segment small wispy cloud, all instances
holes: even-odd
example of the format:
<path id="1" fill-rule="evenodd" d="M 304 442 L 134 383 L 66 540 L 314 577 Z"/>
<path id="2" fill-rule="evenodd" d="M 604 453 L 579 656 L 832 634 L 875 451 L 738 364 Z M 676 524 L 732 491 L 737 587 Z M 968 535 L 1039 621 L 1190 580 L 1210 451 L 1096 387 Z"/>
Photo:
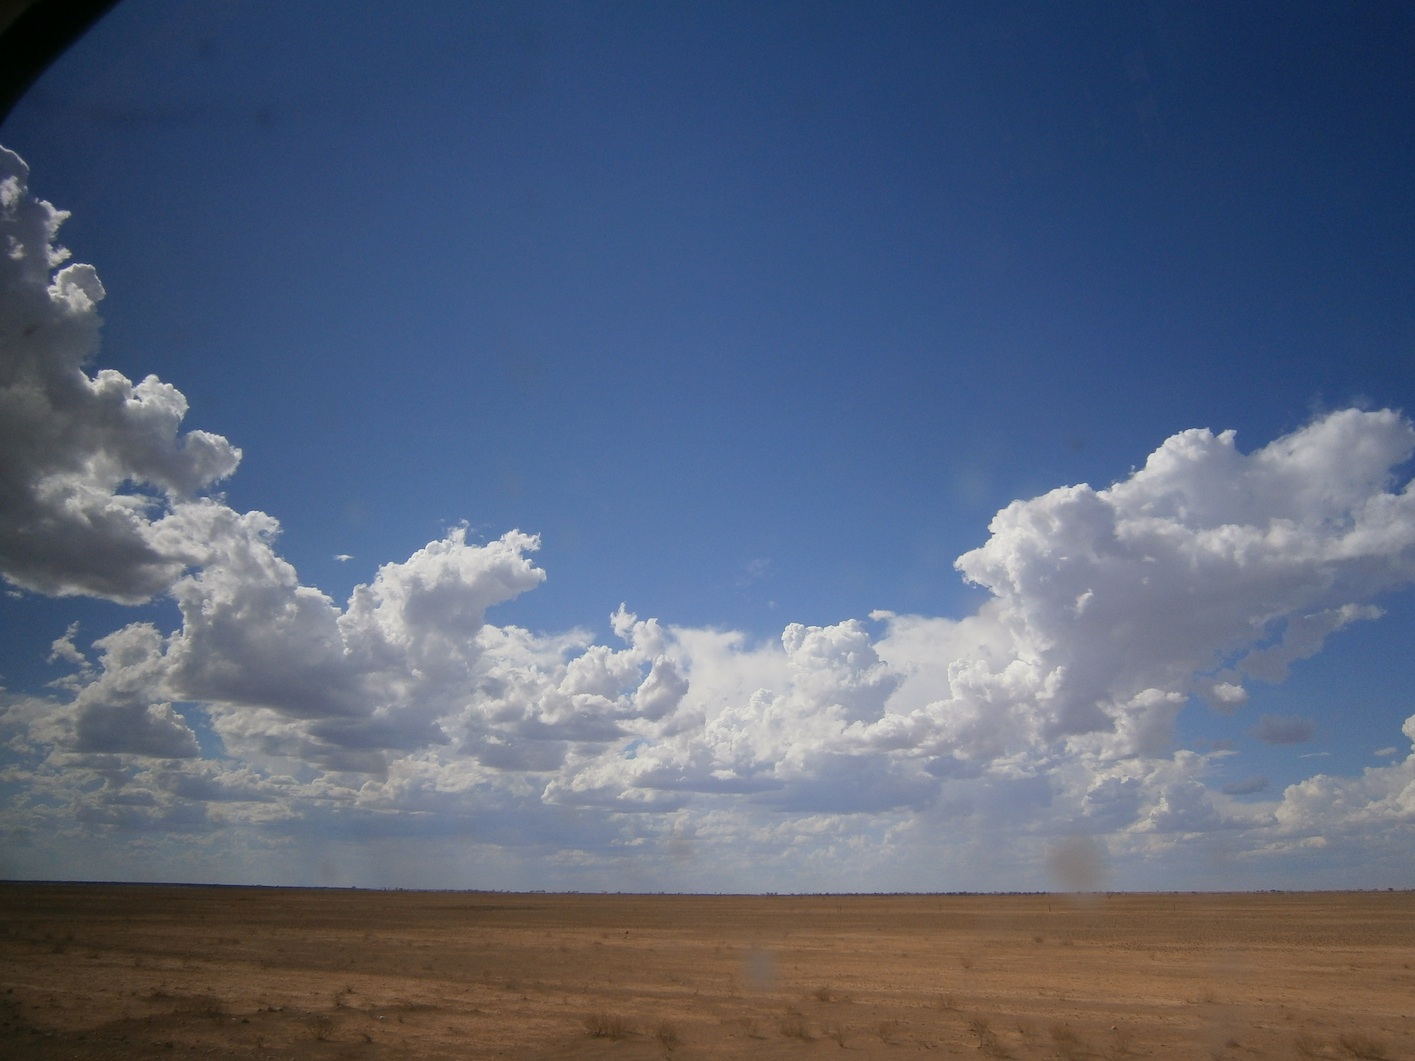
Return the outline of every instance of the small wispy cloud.
<path id="1" fill-rule="evenodd" d="M 772 573 L 772 559 L 764 557 L 758 557 L 752 559 L 741 567 L 735 576 L 734 583 L 738 588 L 744 588 L 769 578 Z"/>

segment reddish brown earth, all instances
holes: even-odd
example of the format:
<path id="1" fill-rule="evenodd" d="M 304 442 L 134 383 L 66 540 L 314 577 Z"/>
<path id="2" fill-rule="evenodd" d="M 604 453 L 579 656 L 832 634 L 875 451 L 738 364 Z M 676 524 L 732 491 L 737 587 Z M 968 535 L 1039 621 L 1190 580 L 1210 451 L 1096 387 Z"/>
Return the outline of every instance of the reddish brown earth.
<path id="1" fill-rule="evenodd" d="M 0 884 L 0 1056 L 11 1058 L 674 1058 L 787 1058 L 953 1056 L 1029 1059 L 1188 1058 L 1415 1058 L 1415 893 L 1112 895 L 1084 903 L 1053 896 L 726 897 L 440 893 L 143 886 Z"/>

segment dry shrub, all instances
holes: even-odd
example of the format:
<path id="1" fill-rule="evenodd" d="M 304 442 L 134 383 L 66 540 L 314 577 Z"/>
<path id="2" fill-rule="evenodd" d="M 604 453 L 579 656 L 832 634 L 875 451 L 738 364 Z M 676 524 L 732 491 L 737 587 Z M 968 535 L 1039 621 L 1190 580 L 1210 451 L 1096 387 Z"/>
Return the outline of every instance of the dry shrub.
<path id="1" fill-rule="evenodd" d="M 1369 1061 L 1384 1061 L 1387 1056 L 1387 1045 L 1371 1036 L 1361 1032 L 1352 1032 L 1339 1035 L 1337 1041 L 1339 1046 L 1353 1057 Z"/>
<path id="2" fill-rule="evenodd" d="M 824 1031 L 827 1037 L 833 1040 L 842 1048 L 846 1048 L 846 1031 L 844 1025 L 837 1023 L 830 1023 L 825 1026 Z"/>
<path id="3" fill-rule="evenodd" d="M 669 1051 L 681 1043 L 681 1038 L 676 1028 L 671 1022 L 663 1021 L 659 1025 L 656 1031 L 656 1040 Z"/>
<path id="4" fill-rule="evenodd" d="M 327 1014 L 319 1013 L 309 1014 L 306 1020 L 316 1041 L 325 1041 L 329 1039 L 334 1027 L 334 1022 Z"/>
<path id="5" fill-rule="evenodd" d="M 191 996 L 181 1000 L 177 1011 L 183 1013 L 216 1020 L 230 1016 L 229 1011 L 220 997 L 211 993 L 202 995 Z M 155 998 L 179 998 L 156 989 L 149 996 Z"/>
<path id="6" fill-rule="evenodd" d="M 66 953 L 75 940 L 75 935 L 71 930 L 62 936 L 53 937 L 50 941 L 50 949 L 51 953 L 60 955 Z"/>
<path id="7" fill-rule="evenodd" d="M 1080 1036 L 1076 1031 L 1068 1026 L 1057 1024 L 1050 1029 L 1050 1034 L 1058 1056 L 1063 1061 L 1080 1061 L 1091 1054 Z"/>
<path id="8" fill-rule="evenodd" d="M 1305 1059 L 1314 1059 L 1324 1057 L 1323 1045 L 1321 1039 L 1306 1033 L 1302 1033 L 1297 1035 L 1294 1041 L 1294 1046 L 1298 1056 Z"/>
<path id="9" fill-rule="evenodd" d="M 990 1023 L 986 1018 L 975 1018 L 969 1021 L 969 1030 L 978 1038 L 978 1049 L 985 1056 L 995 1058 L 1006 1058 L 1010 1056 L 996 1034 L 991 1030 Z"/>
<path id="10" fill-rule="evenodd" d="M 834 989 L 827 985 L 821 985 L 812 992 L 812 997 L 823 1003 L 848 1003 L 852 1001 L 852 996 L 847 992 Z"/>
<path id="11" fill-rule="evenodd" d="M 893 1045 L 896 1036 L 898 1032 L 898 1022 L 894 1021 L 885 1021 L 880 1023 L 877 1029 L 878 1036 L 886 1045 Z"/>
<path id="12" fill-rule="evenodd" d="M 1105 1048 L 1104 1055 L 1107 1061 L 1120 1061 L 1133 1055 L 1130 1032 L 1124 1029 L 1119 1029 L 1114 1032 L 1111 1043 Z"/>
<path id="13" fill-rule="evenodd" d="M 587 1036 L 591 1038 L 603 1038 L 617 1041 L 628 1038 L 635 1033 L 632 1024 L 623 1017 L 598 1012 L 586 1016 L 583 1021 Z"/>
<path id="14" fill-rule="evenodd" d="M 779 1030 L 784 1037 L 798 1039 L 802 1041 L 814 1041 L 814 1037 L 811 1033 L 808 1023 L 801 1015 L 789 1013 L 782 1020 L 779 1026 Z"/>

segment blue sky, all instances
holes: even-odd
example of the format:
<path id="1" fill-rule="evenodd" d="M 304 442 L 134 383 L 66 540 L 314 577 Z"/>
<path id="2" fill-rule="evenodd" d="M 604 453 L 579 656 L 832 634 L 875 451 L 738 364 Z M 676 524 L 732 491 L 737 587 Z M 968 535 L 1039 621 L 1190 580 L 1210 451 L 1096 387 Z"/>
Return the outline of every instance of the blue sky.
<path id="1" fill-rule="evenodd" d="M 1111 887 L 1412 886 L 1415 708 L 1408 697 L 1415 517 L 1409 482 L 1415 361 L 1412 42 L 1415 21 L 1401 5 L 841 4 L 210 4 L 124 0 L 45 75 L 0 129 L 26 202 L 71 212 L 52 239 L 95 268 L 106 296 L 93 306 L 51 292 L 34 228 L 10 275 L 5 483 L 0 814 L 6 875 L 420 886 L 787 890 L 1053 887 L 1056 853 L 1083 844 Z M 116 412 L 98 397 L 103 369 L 112 391 L 154 375 L 186 399 L 154 386 Z M 34 347 L 32 324 L 64 318 L 68 340 Z"/>

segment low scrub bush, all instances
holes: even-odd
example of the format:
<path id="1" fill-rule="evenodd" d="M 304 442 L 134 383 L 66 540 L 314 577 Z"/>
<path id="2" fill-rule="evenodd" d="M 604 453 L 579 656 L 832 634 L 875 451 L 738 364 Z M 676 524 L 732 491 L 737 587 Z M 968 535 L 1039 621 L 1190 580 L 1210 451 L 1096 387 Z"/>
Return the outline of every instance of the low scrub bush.
<path id="1" fill-rule="evenodd" d="M 984 1018 L 975 1018 L 969 1021 L 969 1030 L 978 1038 L 978 1049 L 985 1056 L 993 1058 L 1005 1058 L 1010 1056 L 1000 1040 L 990 1027 L 990 1022 Z"/>
<path id="2" fill-rule="evenodd" d="M 671 1022 L 665 1021 L 660 1023 L 656 1032 L 656 1038 L 661 1045 L 670 1050 L 679 1044 L 681 1040 L 676 1028 Z"/>
<path id="3" fill-rule="evenodd" d="M 1054 1025 L 1050 1031 L 1058 1056 L 1063 1061 L 1080 1061 L 1091 1054 L 1080 1036 L 1075 1030 L 1065 1025 Z"/>
<path id="4" fill-rule="evenodd" d="M 622 1017 L 601 1013 L 594 1013 L 584 1017 L 584 1026 L 588 1037 L 620 1040 L 628 1038 L 635 1033 L 632 1024 Z"/>
<path id="5" fill-rule="evenodd" d="M 1362 1032 L 1353 1032 L 1340 1035 L 1337 1040 L 1339 1046 L 1353 1057 L 1368 1061 L 1384 1061 L 1387 1057 L 1387 1049 L 1386 1044 Z"/>
<path id="6" fill-rule="evenodd" d="M 813 1041 L 814 1037 L 811 1032 L 808 1024 L 802 1016 L 789 1014 L 780 1022 L 780 1032 L 784 1037 L 798 1039 L 804 1041 Z"/>

